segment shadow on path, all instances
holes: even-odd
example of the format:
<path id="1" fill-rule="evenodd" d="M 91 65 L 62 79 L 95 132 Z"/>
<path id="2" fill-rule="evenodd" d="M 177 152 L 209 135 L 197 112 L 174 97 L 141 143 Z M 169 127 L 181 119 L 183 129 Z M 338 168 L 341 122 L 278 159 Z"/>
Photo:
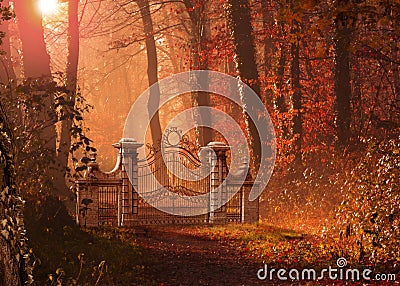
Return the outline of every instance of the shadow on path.
<path id="1" fill-rule="evenodd" d="M 146 235 L 139 235 L 137 239 L 140 245 L 145 248 L 145 254 L 150 261 L 154 261 L 154 265 L 145 265 L 145 273 L 162 285 L 272 285 L 265 281 L 261 281 L 257 279 L 257 271 L 261 266 L 241 256 L 237 250 L 232 246 L 224 245 L 216 241 L 206 240 L 200 237 L 196 236 L 194 230 L 189 227 L 176 226 L 172 227 L 159 226 L 157 227 L 146 228 Z"/>

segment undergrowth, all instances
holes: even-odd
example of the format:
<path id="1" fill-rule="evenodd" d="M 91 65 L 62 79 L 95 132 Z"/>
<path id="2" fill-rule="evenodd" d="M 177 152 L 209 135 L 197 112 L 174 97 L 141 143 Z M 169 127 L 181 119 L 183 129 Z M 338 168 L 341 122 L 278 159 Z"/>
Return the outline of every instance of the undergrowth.
<path id="1" fill-rule="evenodd" d="M 236 245 L 241 252 L 258 260 L 272 265 L 307 266 L 311 265 L 317 267 L 336 265 L 336 260 L 342 257 L 353 267 L 371 267 L 375 271 L 400 273 L 400 230 L 399 226 L 400 216 L 400 156 L 400 136 L 383 139 L 385 140 L 369 139 L 355 149 L 346 152 L 316 153 L 305 157 L 302 165 L 292 169 L 285 170 L 277 168 L 261 200 L 260 211 L 263 222 L 257 226 L 246 226 L 240 225 L 199 229 L 200 233 L 210 239 L 227 241 Z M 300 237 L 291 234 L 285 236 L 282 229 L 292 229 L 304 234 Z"/>
<path id="2" fill-rule="evenodd" d="M 35 261 L 34 276 L 36 285 L 126 285 L 127 281 L 133 285 L 152 285 L 152 282 L 144 279 L 144 259 L 141 247 L 135 243 L 134 235 L 128 235 L 117 229 L 109 228 L 81 230 L 68 214 L 62 202 L 50 196 L 43 200 L 32 200 L 27 203 L 25 211 L 26 224 L 29 243 Z"/>
<path id="3" fill-rule="evenodd" d="M 308 235 L 308 234 L 286 229 L 279 228 L 260 222 L 262 223 L 252 225 L 242 224 L 234 224 L 225 226 L 205 227 L 196 228 L 197 234 L 204 238 L 219 241 L 223 243 L 227 243 L 237 248 L 240 254 L 252 258 L 260 263 L 264 263 L 270 266 L 289 267 L 299 267 L 312 265 L 319 267 L 333 265 L 338 257 L 336 253 L 321 239 L 315 236 Z"/>

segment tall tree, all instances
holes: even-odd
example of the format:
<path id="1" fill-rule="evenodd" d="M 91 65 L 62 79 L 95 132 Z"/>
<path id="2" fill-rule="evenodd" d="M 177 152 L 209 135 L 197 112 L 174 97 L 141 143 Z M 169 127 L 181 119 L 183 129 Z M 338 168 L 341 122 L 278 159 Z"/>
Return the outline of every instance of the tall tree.
<path id="1" fill-rule="evenodd" d="M 140 14 L 142 19 L 145 36 L 146 49 L 147 55 L 148 69 L 147 70 L 149 86 L 150 86 L 150 94 L 149 101 L 147 106 L 149 115 L 154 114 L 152 118 L 150 118 L 150 125 L 152 140 L 154 145 L 156 146 L 161 144 L 161 139 L 162 133 L 159 115 L 160 91 L 158 84 L 158 66 L 156 45 L 154 37 L 154 32 L 153 23 L 150 10 L 149 1 L 147 0 L 136 0 L 140 10 Z"/>
<path id="2" fill-rule="evenodd" d="M 54 85 L 50 67 L 50 57 L 46 49 L 43 30 L 41 13 L 37 7 L 37 2 L 33 0 L 14 1 L 14 6 L 17 17 L 18 28 L 22 46 L 24 78 L 32 82 L 36 82 L 35 86 L 36 90 L 32 92 L 32 96 L 40 97 L 43 108 L 39 109 L 37 114 L 42 124 L 39 136 L 42 144 L 37 148 L 40 148 L 43 155 L 41 158 L 48 161 L 47 184 L 52 187 L 54 194 L 65 197 L 69 194 L 68 190 L 65 183 L 63 167 L 58 162 L 56 148 L 57 134 L 55 125 L 57 118 L 55 111 L 55 100 L 51 90 Z"/>
<path id="3" fill-rule="evenodd" d="M 301 162 L 302 136 L 303 138 L 302 117 L 302 94 L 300 80 L 300 58 L 299 51 L 300 39 L 299 35 L 300 31 L 300 25 L 298 21 L 294 20 L 292 24 L 291 35 L 292 33 L 291 54 L 292 58 L 291 69 L 291 81 L 293 94 L 292 95 L 292 104 L 294 113 L 293 118 L 293 124 L 294 146 L 295 160 L 297 163 Z"/>
<path id="4" fill-rule="evenodd" d="M 227 10 L 228 21 L 232 34 L 234 44 L 234 48 L 236 56 L 236 63 L 239 74 L 242 81 L 251 87 L 261 100 L 260 90 L 259 75 L 255 58 L 255 48 L 253 30 L 251 22 L 250 9 L 249 0 L 227 0 Z M 245 115 L 245 119 L 248 126 L 249 136 L 252 156 L 253 174 L 257 172 L 259 168 L 261 160 L 261 141 L 255 124 L 246 113 Z M 244 94 L 243 102 L 247 106 L 248 110 L 254 108 L 249 105 L 249 98 Z"/>
<path id="5" fill-rule="evenodd" d="M 208 57 L 208 43 L 210 39 L 210 23 L 207 17 L 207 1 L 197 0 L 198 1 L 184 0 L 185 6 L 188 12 L 191 23 L 191 68 L 193 70 L 209 70 Z M 198 129 L 199 146 L 204 146 L 213 140 L 213 132 L 211 128 L 203 127 L 199 126 Z M 210 96 L 208 92 L 200 91 L 192 94 L 194 101 L 194 105 L 199 106 L 210 106 Z M 195 119 L 200 125 L 211 126 L 211 114 L 208 109 L 206 109 L 197 114 Z M 198 84 L 204 89 L 207 89 L 208 79 L 202 75 L 201 77 L 196 79 Z"/>
<path id="6" fill-rule="evenodd" d="M 395 35 L 397 35 L 397 40 L 391 41 L 392 56 L 391 68 L 393 72 L 394 81 L 393 79 L 394 91 L 395 94 L 394 99 L 394 111 L 395 109 L 394 115 L 395 119 L 400 117 L 400 66 L 399 62 L 400 56 L 400 48 L 398 44 L 399 35 L 400 31 L 400 3 L 396 3 L 398 4 L 392 6 L 388 13 L 391 17 L 391 25 Z"/>
<path id="7" fill-rule="evenodd" d="M 11 82 L 16 80 L 16 76 L 13 68 L 11 56 L 10 40 L 9 29 L 9 23 L 8 21 L 12 15 L 8 12 L 7 14 L 3 14 L 1 23 L 0 24 L 0 32 L 4 36 L 1 39 L 1 49 L 3 53 L 0 57 L 0 83 L 7 84 Z M 9 0 L 4 0 L 1 5 L 3 7 L 9 7 Z"/>
<path id="8" fill-rule="evenodd" d="M 50 65 L 50 55 L 47 53 L 42 24 L 42 17 L 41 12 L 37 7 L 37 2 L 33 0 L 19 0 L 21 1 L 14 1 L 15 13 L 16 11 L 19 33 L 22 45 L 23 60 L 24 74 L 25 78 L 37 79 L 43 77 L 52 80 Z"/>
<path id="9" fill-rule="evenodd" d="M 334 2 L 337 13 L 335 20 L 335 37 L 334 48 L 335 52 L 334 71 L 334 82 L 335 104 L 335 122 L 337 137 L 339 146 L 344 146 L 348 144 L 351 136 L 351 99 L 352 95 L 350 77 L 350 47 L 352 31 L 355 23 L 355 19 L 351 14 L 349 10 L 350 0 L 337 0 Z"/>
<path id="10" fill-rule="evenodd" d="M 17 99 L 15 94 L 14 89 L 16 85 L 16 75 L 13 67 L 13 63 L 11 53 L 11 49 L 9 25 L 9 20 L 14 17 L 14 13 L 9 9 L 6 8 L 9 7 L 9 2 L 10 1 L 6 0 L 1 3 L 2 11 L 3 11 L 2 18 L 0 24 L 0 32 L 2 37 L 0 37 L 0 49 L 2 53 L 0 55 L 0 83 L 8 86 L 9 90 L 7 93 L 9 104 L 3 104 L 6 105 L 10 105 L 5 108 L 12 110 L 8 113 L 10 121 L 15 121 L 17 126 L 21 124 L 21 111 L 15 103 Z"/>
<path id="11" fill-rule="evenodd" d="M 273 74 L 273 61 L 274 55 L 277 49 L 274 43 L 276 36 L 273 35 L 272 31 L 278 27 L 275 25 L 276 19 L 276 15 L 273 10 L 273 0 L 269 0 L 265 2 L 260 0 L 261 9 L 262 25 L 263 32 L 262 35 L 262 55 L 263 62 L 260 69 L 262 80 L 260 78 L 261 87 L 267 108 L 273 110 L 275 105 L 274 98 L 273 89 L 268 80 Z"/>
<path id="12" fill-rule="evenodd" d="M 19 199 L 17 191 L 15 187 L 14 154 L 14 148 L 12 139 L 12 135 L 9 128 L 9 123 L 6 116 L 3 111 L 3 107 L 0 103 L 0 171 L 2 175 L 0 182 L 0 186 L 2 195 L 0 199 L 0 219 L 3 223 L 0 227 L 0 285 L 25 285 L 25 281 L 27 277 L 23 256 L 24 250 L 20 247 L 24 242 L 24 232 L 22 208 L 22 200 Z"/>
<path id="13" fill-rule="evenodd" d="M 273 13 L 270 9 L 272 5 L 271 0 L 268 0 L 267 3 L 261 2 L 262 24 L 263 29 L 264 33 L 268 33 L 264 35 L 263 46 L 263 56 L 264 64 L 263 69 L 265 78 L 267 78 L 269 74 L 272 69 L 272 61 L 273 55 L 275 48 L 273 40 L 273 35 L 267 32 L 270 31 L 273 26 L 275 21 Z"/>
<path id="14" fill-rule="evenodd" d="M 61 130 L 60 141 L 58 152 L 58 162 L 64 173 L 68 164 L 68 156 L 71 144 L 71 136 L 72 118 L 73 110 L 75 105 L 77 88 L 77 75 L 79 55 L 79 25 L 78 12 L 79 0 L 68 0 L 68 29 L 67 33 L 68 43 L 68 49 L 66 79 L 66 88 L 67 92 L 65 96 L 65 102 L 63 108 L 64 117 L 63 117 Z"/>
<path id="15" fill-rule="evenodd" d="M 279 49 L 280 53 L 278 63 L 276 70 L 276 74 L 277 78 L 276 83 L 276 93 L 274 105 L 277 113 L 283 115 L 288 112 L 288 108 L 286 102 L 284 90 L 285 82 L 285 76 L 286 56 L 287 58 L 286 52 L 286 48 L 283 40 L 279 45 Z M 285 140 L 288 136 L 288 130 L 286 122 L 286 116 L 281 116 L 281 120 L 280 124 L 282 127 L 282 135 Z M 281 20 L 278 25 L 279 31 L 281 38 L 285 38 L 285 31 L 284 24 Z"/>
<path id="16" fill-rule="evenodd" d="M 0 285 L 13 285 L 17 286 L 30 283 L 27 281 L 28 275 L 25 260 L 28 256 L 24 257 L 26 253 L 22 245 L 25 243 L 25 229 L 23 223 L 22 201 L 15 186 L 15 149 L 14 142 L 9 120 L 5 112 L 5 108 L 0 101 L 0 186 L 1 191 L 0 204 L 0 219 L 2 223 L 0 227 Z M 0 28 L 2 33 L 0 35 L 1 49 L 7 53 L 2 56 L 4 70 L 0 73 L 5 76 L 1 78 L 3 84 L 8 84 L 11 80 L 15 79 L 15 75 L 11 65 L 10 50 L 10 45 L 8 33 L 8 25 L 7 21 L 13 16 L 7 0 L 0 4 Z M 13 112 L 17 109 L 13 107 Z"/>

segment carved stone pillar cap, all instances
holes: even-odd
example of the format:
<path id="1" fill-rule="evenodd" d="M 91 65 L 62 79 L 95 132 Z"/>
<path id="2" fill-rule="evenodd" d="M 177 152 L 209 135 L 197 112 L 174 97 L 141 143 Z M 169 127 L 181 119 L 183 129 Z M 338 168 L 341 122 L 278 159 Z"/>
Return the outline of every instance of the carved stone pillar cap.
<path id="1" fill-rule="evenodd" d="M 136 139 L 132 138 L 123 138 L 119 141 L 120 143 L 127 142 L 132 142 L 137 143 Z"/>
<path id="2" fill-rule="evenodd" d="M 222 142 L 211 142 L 207 144 L 207 147 L 209 147 L 213 149 L 214 150 L 229 150 L 230 148 L 231 147 Z"/>
<path id="3" fill-rule="evenodd" d="M 112 146 L 118 149 L 121 149 L 122 147 L 136 149 L 142 146 L 143 146 L 143 144 L 136 141 L 136 139 L 130 138 L 123 138 L 117 143 L 112 144 Z"/>

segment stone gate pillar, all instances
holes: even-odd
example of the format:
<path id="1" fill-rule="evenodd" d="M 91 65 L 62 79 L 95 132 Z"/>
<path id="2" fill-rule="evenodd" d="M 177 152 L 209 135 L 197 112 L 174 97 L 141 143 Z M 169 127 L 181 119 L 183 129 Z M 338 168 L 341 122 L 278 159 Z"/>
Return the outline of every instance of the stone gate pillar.
<path id="1" fill-rule="evenodd" d="M 259 188 L 259 184 L 255 182 L 253 181 L 255 180 L 246 180 L 243 184 L 241 188 L 242 189 L 241 196 L 242 194 L 241 201 L 242 201 L 241 206 L 242 206 L 241 213 L 241 222 L 244 223 L 257 223 L 259 220 L 259 200 L 258 196 L 254 201 L 249 201 L 249 195 L 253 187 L 255 188 Z"/>
<path id="2" fill-rule="evenodd" d="M 226 159 L 226 152 L 231 148 L 224 143 L 220 142 L 210 142 L 204 149 L 213 150 L 217 156 L 211 156 L 211 152 L 209 155 L 209 163 L 211 167 L 210 182 L 210 200 L 209 205 L 210 209 L 209 216 L 209 222 L 212 223 L 223 224 L 227 222 L 226 209 L 225 205 L 215 210 L 216 206 L 221 205 L 221 202 L 225 202 L 227 197 L 227 193 L 226 182 L 224 182 L 228 172 L 228 169 Z"/>
<path id="3" fill-rule="evenodd" d="M 119 219 L 118 224 L 120 226 L 126 226 L 130 224 L 134 218 L 134 215 L 138 213 L 138 195 L 137 191 L 138 183 L 138 154 L 137 149 L 143 146 L 143 143 L 138 143 L 135 139 L 129 138 L 122 138 L 119 142 L 113 145 L 114 147 L 119 148 L 120 152 L 120 156 L 122 165 L 122 187 L 121 189 L 118 207 L 118 215 Z"/>

